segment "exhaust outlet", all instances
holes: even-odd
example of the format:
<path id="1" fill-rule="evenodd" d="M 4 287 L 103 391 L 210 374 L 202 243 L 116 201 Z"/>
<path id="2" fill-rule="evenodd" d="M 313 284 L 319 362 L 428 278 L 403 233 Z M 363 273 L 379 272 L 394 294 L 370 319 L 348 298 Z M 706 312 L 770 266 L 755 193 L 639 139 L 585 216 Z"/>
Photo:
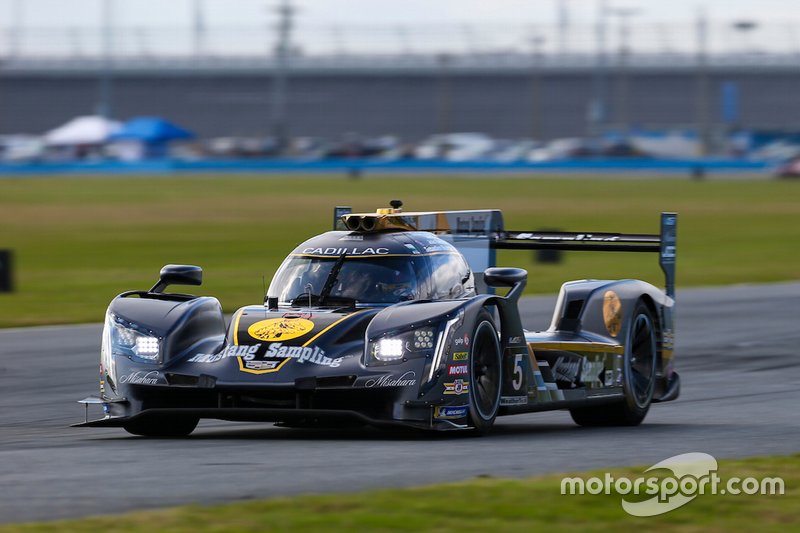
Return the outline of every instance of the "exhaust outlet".
<path id="1" fill-rule="evenodd" d="M 353 216 L 349 216 L 345 218 L 345 225 L 349 231 L 356 231 L 360 229 L 361 221 L 361 217 Z"/>
<path id="2" fill-rule="evenodd" d="M 377 223 L 377 217 L 371 216 L 366 216 L 361 218 L 360 224 L 360 228 L 364 231 L 370 232 L 376 229 Z"/>

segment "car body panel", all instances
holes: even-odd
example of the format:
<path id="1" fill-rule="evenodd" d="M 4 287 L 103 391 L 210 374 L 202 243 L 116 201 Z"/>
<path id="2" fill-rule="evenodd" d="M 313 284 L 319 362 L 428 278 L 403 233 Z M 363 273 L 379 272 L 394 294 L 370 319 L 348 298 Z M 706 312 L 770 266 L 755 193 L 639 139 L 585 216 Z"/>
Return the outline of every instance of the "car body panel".
<path id="1" fill-rule="evenodd" d="M 105 417 L 78 426 L 123 426 L 132 420 L 169 414 L 236 420 L 269 420 L 292 425 L 342 421 L 444 430 L 470 427 L 472 340 L 478 323 L 491 316 L 498 333 L 501 358 L 499 415 L 568 408 L 618 401 L 624 396 L 622 372 L 627 340 L 636 304 L 644 301 L 656 319 L 658 342 L 655 401 L 675 399 L 679 382 L 673 368 L 674 297 L 640 280 L 581 280 L 563 284 L 549 329 L 541 332 L 524 331 L 517 303 L 525 285 L 525 276 L 512 277 L 505 295 L 475 290 L 475 282 L 494 261 L 492 249 L 503 243 L 531 238 L 503 233 L 499 211 L 406 214 L 377 220 L 376 224 L 402 225 L 362 230 L 339 230 L 318 235 L 294 248 L 276 275 L 263 305 L 248 305 L 236 311 L 226 329 L 220 303 L 214 298 L 145 291 L 125 292 L 112 301 L 108 310 L 101 357 L 101 388 L 99 400 L 86 399 L 83 403 L 102 405 Z M 370 288 L 382 287 L 377 302 L 341 299 L 351 288 L 338 277 L 349 268 L 368 277 L 373 263 L 397 276 L 397 262 L 381 263 L 388 256 L 412 264 L 418 278 L 396 284 L 370 281 Z M 147 361 L 118 347 L 127 331 L 160 345 L 159 359 Z M 663 243 L 644 235 L 631 241 L 664 257 Z M 587 239 L 592 246 L 623 246 L 607 237 Z M 324 263 L 328 275 L 312 279 L 305 275 Z M 432 231 L 408 230 L 425 224 L 443 226 Z M 671 241 L 674 262 L 674 233 Z"/>

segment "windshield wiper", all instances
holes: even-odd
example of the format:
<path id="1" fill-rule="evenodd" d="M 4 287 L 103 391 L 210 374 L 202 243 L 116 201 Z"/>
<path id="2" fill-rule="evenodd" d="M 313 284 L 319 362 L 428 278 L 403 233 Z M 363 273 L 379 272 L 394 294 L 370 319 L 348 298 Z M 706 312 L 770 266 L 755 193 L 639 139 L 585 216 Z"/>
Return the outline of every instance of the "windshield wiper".
<path id="1" fill-rule="evenodd" d="M 319 304 L 322 306 L 332 290 L 346 257 L 346 252 L 341 254 L 332 267 L 329 273 L 325 283 L 320 293 L 319 300 Z"/>

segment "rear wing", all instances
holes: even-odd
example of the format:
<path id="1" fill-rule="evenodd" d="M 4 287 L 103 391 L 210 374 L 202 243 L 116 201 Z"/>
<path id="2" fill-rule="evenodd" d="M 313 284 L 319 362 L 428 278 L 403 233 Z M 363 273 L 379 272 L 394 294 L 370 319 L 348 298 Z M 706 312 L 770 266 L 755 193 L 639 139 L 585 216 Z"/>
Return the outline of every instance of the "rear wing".
<path id="1" fill-rule="evenodd" d="M 476 210 L 429 212 L 403 212 L 399 209 L 379 210 L 375 213 L 353 214 L 350 207 L 339 206 L 334 209 L 334 230 L 346 230 L 377 231 L 383 229 L 401 229 L 431 232 L 452 243 L 465 257 L 475 273 L 482 273 L 488 268 L 496 266 L 496 249 L 628 252 L 645 252 L 658 253 L 660 266 L 665 275 L 666 295 L 675 298 L 675 274 L 677 213 L 661 213 L 660 234 L 640 234 L 544 231 L 512 231 L 504 229 L 502 213 L 498 210 Z"/>
<path id="2" fill-rule="evenodd" d="M 659 253 L 659 264 L 665 276 L 666 294 L 673 298 L 675 294 L 675 274 L 677 213 L 661 213 L 660 234 L 642 234 L 571 232 L 550 232 L 501 231 L 492 242 L 492 248 L 499 249 L 553 250 L 574 251 L 641 252 Z"/>

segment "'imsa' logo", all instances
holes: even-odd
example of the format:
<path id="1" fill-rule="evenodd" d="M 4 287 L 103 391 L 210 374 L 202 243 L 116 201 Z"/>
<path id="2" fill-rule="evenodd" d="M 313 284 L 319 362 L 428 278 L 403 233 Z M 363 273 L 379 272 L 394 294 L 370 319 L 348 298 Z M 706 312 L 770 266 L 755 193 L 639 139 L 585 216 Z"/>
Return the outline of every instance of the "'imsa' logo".
<path id="1" fill-rule="evenodd" d="M 461 379 L 457 379 L 451 383 L 444 383 L 445 390 L 444 391 L 444 395 L 456 395 L 467 394 L 469 391 L 469 382 Z"/>

